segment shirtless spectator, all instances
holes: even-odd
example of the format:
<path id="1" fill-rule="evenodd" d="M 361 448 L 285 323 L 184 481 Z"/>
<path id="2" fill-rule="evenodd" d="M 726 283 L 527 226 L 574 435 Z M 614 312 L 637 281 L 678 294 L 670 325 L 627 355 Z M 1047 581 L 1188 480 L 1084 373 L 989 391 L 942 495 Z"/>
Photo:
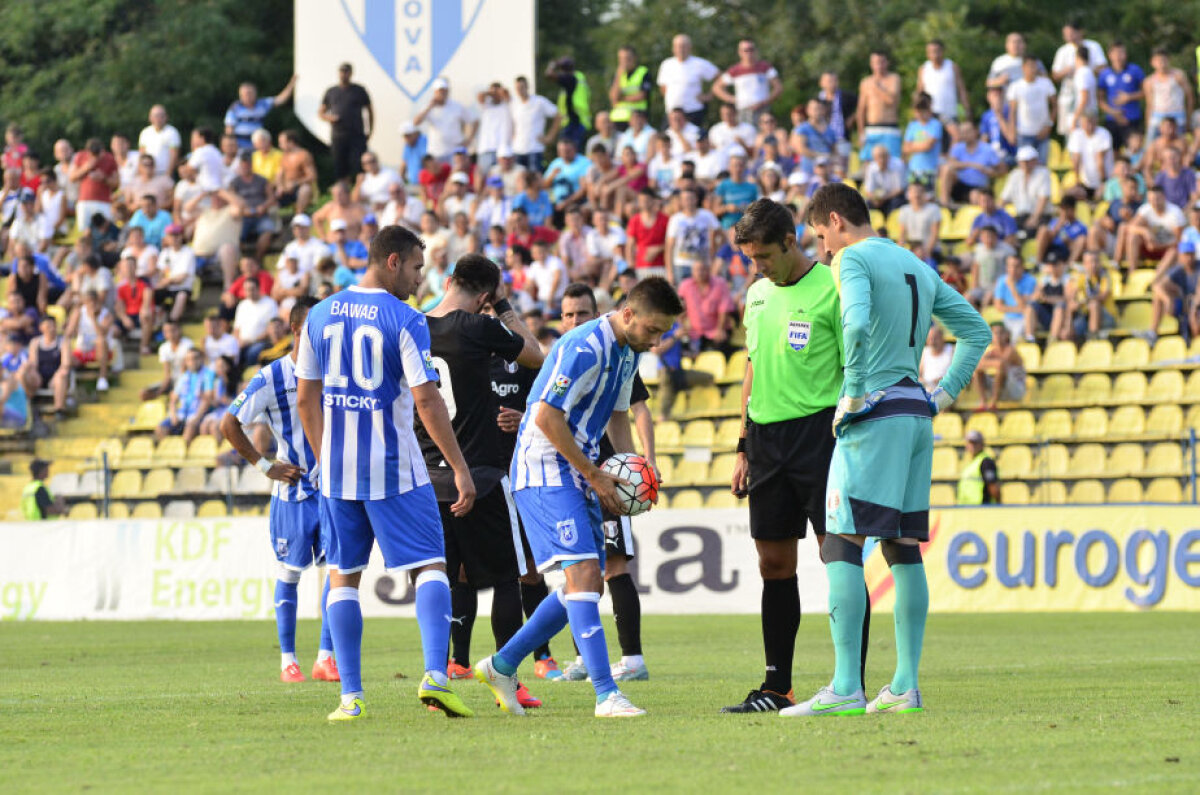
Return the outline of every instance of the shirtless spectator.
<path id="1" fill-rule="evenodd" d="M 285 130 L 279 134 L 279 143 L 283 154 L 276 184 L 276 192 L 280 206 L 285 207 L 293 206 L 296 213 L 306 213 L 314 198 L 317 188 L 317 171 L 312 154 L 299 146 L 298 133 L 292 130 Z"/>
<path id="2" fill-rule="evenodd" d="M 869 159 L 875 146 L 884 145 L 894 158 L 901 158 L 901 132 L 898 124 L 901 81 L 899 74 L 889 71 L 889 58 L 883 51 L 874 51 L 870 56 L 871 73 L 860 81 L 856 121 L 859 132 L 860 157 L 863 162 Z"/>
<path id="3" fill-rule="evenodd" d="M 351 200 L 349 190 L 345 182 L 336 182 L 331 189 L 331 200 L 312 215 L 313 228 L 316 235 L 327 242 L 334 242 L 331 221 L 340 220 L 345 221 L 348 238 L 357 239 L 365 212 L 361 206 Z"/>
<path id="4" fill-rule="evenodd" d="M 1002 324 L 992 324 L 992 342 L 982 358 L 973 379 L 981 399 L 979 410 L 995 410 L 1000 400 L 1019 402 L 1024 398 L 1026 391 L 1026 374 L 1023 359 L 1012 344 L 1009 330 Z"/>
<path id="5" fill-rule="evenodd" d="M 1152 72 L 1142 81 L 1146 104 L 1145 112 L 1147 123 L 1147 142 L 1152 148 L 1161 129 L 1160 122 L 1168 118 L 1173 120 L 1177 131 L 1185 130 L 1195 102 L 1191 85 L 1185 73 L 1171 65 L 1168 49 L 1157 47 L 1152 51 L 1151 62 Z"/>
<path id="6" fill-rule="evenodd" d="M 138 205 L 142 197 L 148 194 L 155 196 L 159 209 L 170 212 L 173 204 L 175 182 L 165 173 L 157 172 L 153 156 L 143 153 L 139 157 L 137 171 L 133 179 L 123 190 L 123 197 L 126 205 L 132 207 Z"/>
<path id="7" fill-rule="evenodd" d="M 1148 183 L 1157 171 L 1165 166 L 1168 151 L 1175 151 L 1181 155 L 1187 151 L 1187 143 L 1181 132 L 1181 126 L 1174 116 L 1168 115 L 1160 118 L 1156 125 L 1158 135 L 1149 142 L 1140 163 L 1139 169 Z"/>

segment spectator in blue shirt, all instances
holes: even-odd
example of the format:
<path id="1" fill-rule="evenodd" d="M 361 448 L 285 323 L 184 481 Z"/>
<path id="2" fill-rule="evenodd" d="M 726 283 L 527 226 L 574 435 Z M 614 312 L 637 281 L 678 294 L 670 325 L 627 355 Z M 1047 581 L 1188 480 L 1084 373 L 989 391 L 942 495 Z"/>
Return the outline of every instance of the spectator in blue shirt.
<path id="1" fill-rule="evenodd" d="M 746 178 L 746 152 L 739 147 L 735 147 L 729 155 L 728 170 L 728 178 L 720 182 L 713 191 L 717 201 L 713 210 L 719 217 L 723 229 L 731 229 L 741 217 L 746 207 L 758 198 L 760 193 L 757 183 Z"/>
<path id="2" fill-rule="evenodd" d="M 916 96 L 913 106 L 914 119 L 907 125 L 903 138 L 902 151 L 907 161 L 908 172 L 912 181 L 920 181 L 927 189 L 932 190 L 938 173 L 943 131 L 941 122 L 933 115 L 931 98 L 928 94 L 922 93 Z"/>
<path id="3" fill-rule="evenodd" d="M 286 103 L 292 95 L 297 78 L 294 74 L 283 89 L 273 97 L 258 98 L 256 85 L 246 81 L 239 86 L 239 98 L 229 106 L 224 118 L 225 134 L 235 136 L 240 150 L 252 150 L 251 137 L 255 131 L 263 127 L 263 119 L 276 105 Z"/>
<path id="4" fill-rule="evenodd" d="M 1018 246 L 1017 237 L 1018 226 L 1015 220 L 1002 208 L 997 205 L 993 190 L 988 187 L 975 190 L 975 197 L 979 204 L 981 211 L 974 220 L 966 241 L 966 245 L 969 249 L 975 245 L 982 229 L 986 226 L 993 226 L 1004 241 L 1015 248 Z"/>
<path id="5" fill-rule="evenodd" d="M 990 108 L 982 114 L 979 126 L 980 137 L 992 148 L 1009 169 L 1016 166 L 1017 147 L 1014 141 L 1010 141 L 1004 131 L 1008 120 L 1009 110 L 1004 98 L 1004 88 L 1000 86 L 990 86 L 987 90 L 987 102 Z"/>
<path id="6" fill-rule="evenodd" d="M 801 156 L 798 167 L 807 174 L 812 174 L 815 158 L 822 155 L 829 156 L 833 155 L 839 138 L 828 120 L 828 111 L 829 103 L 820 99 L 810 99 L 806 106 L 807 119 L 793 130 L 792 139 L 792 149 Z"/>
<path id="7" fill-rule="evenodd" d="M 586 191 L 582 181 L 592 166 L 590 160 L 578 154 L 575 142 L 568 138 L 560 138 L 557 146 L 558 156 L 550 163 L 545 172 L 545 181 L 550 186 L 551 196 L 554 203 L 556 227 L 562 227 L 562 214 L 567 208 L 585 200 Z"/>
<path id="8" fill-rule="evenodd" d="M 211 404 L 213 389 L 215 385 L 215 373 L 204 364 L 204 353 L 200 347 L 192 347 L 185 353 L 184 370 L 175 381 L 168 403 L 168 415 L 156 429 L 155 436 L 160 441 L 168 435 L 183 435 L 185 442 L 189 443 L 197 435 L 200 422 L 207 413 Z"/>
<path id="9" fill-rule="evenodd" d="M 964 120 L 958 124 L 959 141 L 951 147 L 947 161 L 942 169 L 939 193 L 941 205 L 948 207 L 969 202 L 972 191 L 990 187 L 992 179 L 1004 171 L 1001 159 L 991 147 L 980 141 L 978 131 L 972 121 Z"/>
<path id="10" fill-rule="evenodd" d="M 992 302 L 993 308 L 1004 314 L 1004 326 L 1008 331 L 1011 338 L 1019 338 L 1023 333 L 1025 311 L 1037 286 L 1036 278 L 1026 272 L 1024 265 L 1019 255 L 1013 254 L 1006 258 L 1005 274 L 998 278 L 993 294 Z"/>
<path id="11" fill-rule="evenodd" d="M 1076 199 L 1072 196 L 1064 196 L 1059 203 L 1059 214 L 1050 224 L 1038 230 L 1036 241 L 1036 256 L 1039 261 L 1046 261 L 1050 254 L 1068 265 L 1072 265 L 1079 260 L 1085 247 L 1088 235 L 1087 227 L 1076 218 Z"/>
<path id="12" fill-rule="evenodd" d="M 361 273 L 365 268 L 368 257 L 368 249 L 360 240 L 348 238 L 346 219 L 334 219 L 330 224 L 330 230 L 334 240 L 330 245 L 332 258 L 339 264 L 338 273 L 344 269 Z M 351 282 L 337 285 L 341 288 L 357 283 L 357 277 Z M 343 282 L 347 277 L 343 273 Z M 337 279 L 335 274 L 335 284 Z"/>
<path id="13" fill-rule="evenodd" d="M 403 155 L 405 181 L 411 185 L 418 185 L 423 159 L 427 153 L 428 139 L 412 122 L 407 122 L 401 125 L 400 132 L 404 140 Z"/>
<path id="14" fill-rule="evenodd" d="M 152 194 L 147 194 L 141 197 L 139 210 L 135 211 L 127 226 L 143 228 L 144 238 L 147 244 L 161 249 L 163 235 L 167 227 L 173 223 L 173 219 L 170 213 L 159 209 L 156 196 Z"/>
<path id="15" fill-rule="evenodd" d="M 1140 127 L 1143 116 L 1141 101 L 1144 97 L 1143 86 L 1145 73 L 1138 65 L 1129 63 L 1125 45 L 1118 41 L 1111 44 L 1108 52 L 1110 65 L 1101 70 L 1098 77 L 1099 107 L 1105 114 L 1105 126 L 1112 135 L 1115 150 L 1123 147 L 1130 132 Z"/>
<path id="16" fill-rule="evenodd" d="M 512 200 L 512 209 L 523 211 L 527 216 L 532 227 L 540 227 L 547 226 L 554 213 L 554 207 L 547 192 L 541 188 L 541 177 L 536 171 L 527 171 L 524 175 L 525 188 Z"/>

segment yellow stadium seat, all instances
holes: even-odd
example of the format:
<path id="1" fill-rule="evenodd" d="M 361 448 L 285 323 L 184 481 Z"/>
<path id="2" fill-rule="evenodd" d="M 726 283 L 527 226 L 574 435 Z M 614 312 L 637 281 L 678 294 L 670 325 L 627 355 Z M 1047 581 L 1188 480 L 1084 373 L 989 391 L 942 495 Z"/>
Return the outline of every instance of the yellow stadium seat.
<path id="1" fill-rule="evenodd" d="M 1030 448 L 1025 445 L 1010 445 L 1001 449 L 996 464 L 1002 479 L 1009 479 L 1027 476 L 1033 472 L 1033 456 Z"/>
<path id="2" fill-rule="evenodd" d="M 1057 372 L 1071 370 L 1076 367 L 1076 349 L 1074 343 L 1066 341 L 1056 341 L 1048 344 L 1042 358 L 1041 369 L 1045 371 Z"/>
<path id="3" fill-rule="evenodd" d="M 1189 429 L 1195 430 L 1200 434 L 1200 404 L 1189 407 L 1185 427 Z M 81 486 L 82 484 L 82 476 L 81 477 Z"/>
<path id="4" fill-rule="evenodd" d="M 1043 413 L 1039 419 L 1037 427 L 1037 436 L 1044 439 L 1070 439 L 1072 426 L 1070 413 L 1063 409 L 1052 409 Z"/>
<path id="5" fill-rule="evenodd" d="M 1039 483 L 1032 493 L 1032 501 L 1037 504 L 1055 505 L 1064 504 L 1068 501 L 1067 487 L 1063 482 L 1055 480 L 1050 480 Z"/>
<path id="6" fill-rule="evenodd" d="M 206 490 L 206 474 L 204 469 L 200 467 L 188 466 L 179 469 L 176 474 L 173 491 L 183 494 L 200 493 Z"/>
<path id="7" fill-rule="evenodd" d="M 1038 404 L 1045 405 L 1070 403 L 1074 398 L 1074 380 L 1070 375 L 1057 374 L 1048 376 L 1042 380 L 1038 394 Z"/>
<path id="8" fill-rule="evenodd" d="M 1150 362 L 1150 349 L 1149 344 L 1145 339 L 1137 338 L 1130 338 L 1121 341 L 1114 354 L 1113 366 L 1125 369 L 1133 369 L 1143 367 Z M 1148 326 L 1149 320 L 1147 316 L 1146 325 Z"/>
<path id="9" fill-rule="evenodd" d="M 74 505 L 68 511 L 67 518 L 76 521 L 81 521 L 97 519 L 99 515 L 98 510 L 94 502 L 81 502 Z"/>
<path id="10" fill-rule="evenodd" d="M 122 452 L 120 464 L 121 468 L 140 469 L 149 468 L 153 463 L 154 441 L 151 437 L 143 436 L 131 438 Z"/>
<path id="11" fill-rule="evenodd" d="M 702 495 L 698 490 L 690 489 L 684 489 L 673 494 L 670 499 L 670 506 L 672 510 L 700 509 L 704 507 L 704 501 Z"/>
<path id="12" fill-rule="evenodd" d="M 930 502 L 931 506 L 952 506 L 956 504 L 956 492 L 953 486 L 946 484 L 932 484 L 930 495 Z"/>
<path id="13" fill-rule="evenodd" d="M 142 486 L 142 477 L 140 472 L 136 470 L 123 470 L 114 474 L 111 482 L 110 493 L 113 498 L 139 498 L 143 495 Z"/>
<path id="14" fill-rule="evenodd" d="M 715 486 L 728 486 L 731 481 L 731 477 L 737 458 L 737 453 L 723 453 L 714 457 L 709 467 L 708 472 L 704 485 Z"/>
<path id="15" fill-rule="evenodd" d="M 1113 402 L 1120 404 L 1138 403 L 1145 399 L 1148 387 L 1146 375 L 1137 371 L 1121 373 L 1116 377 L 1110 397 Z"/>
<path id="16" fill-rule="evenodd" d="M 1154 444 L 1146 459 L 1142 472 L 1148 475 L 1182 475 L 1185 470 L 1182 445 L 1172 442 Z"/>
<path id="17" fill-rule="evenodd" d="M 667 421 L 655 423 L 655 440 L 656 452 L 667 453 L 678 452 L 681 448 L 681 431 L 678 422 Z"/>
<path id="18" fill-rule="evenodd" d="M 681 446 L 690 448 L 694 447 L 712 449 L 715 437 L 715 429 L 711 420 L 695 420 L 687 424 L 681 435 Z"/>
<path id="19" fill-rule="evenodd" d="M 137 410 L 133 419 L 126 428 L 131 431 L 153 431 L 166 417 L 166 398 L 162 398 L 142 403 Z"/>
<path id="20" fill-rule="evenodd" d="M 1185 381 L 1183 373 L 1177 370 L 1161 370 L 1153 375 L 1150 381 L 1147 396 L 1152 401 L 1164 403 L 1179 403 L 1184 397 Z"/>
<path id="21" fill-rule="evenodd" d="M 998 438 L 1011 441 L 1031 439 L 1035 437 L 1035 429 L 1036 423 L 1032 412 L 1025 410 L 1014 410 L 1006 414 L 999 427 Z"/>
<path id="22" fill-rule="evenodd" d="M 742 387 L 739 385 L 730 385 L 723 391 L 721 400 L 718 410 L 718 414 L 727 417 L 740 417 L 742 413 Z"/>
<path id="23" fill-rule="evenodd" d="M 963 426 L 961 416 L 955 413 L 942 413 L 934 417 L 932 427 L 935 440 L 954 442 L 961 440 L 963 436 Z"/>
<path id="24" fill-rule="evenodd" d="M 1184 425 L 1184 419 L 1182 410 L 1178 405 L 1169 404 L 1165 405 L 1159 405 L 1152 408 L 1145 422 L 1144 432 L 1156 436 L 1176 436 L 1182 433 Z"/>
<path id="25" fill-rule="evenodd" d="M 873 229 L 878 229 L 882 227 L 886 227 L 886 219 L 882 211 L 875 209 L 871 209 L 869 212 L 871 225 Z"/>
<path id="26" fill-rule="evenodd" d="M 1108 477 L 1117 477 L 1136 476 L 1143 470 L 1145 462 L 1144 450 L 1140 444 L 1134 443 L 1124 443 L 1116 445 L 1109 455 L 1107 464 L 1105 468 Z"/>
<path id="27" fill-rule="evenodd" d="M 969 236 L 973 224 L 975 220 L 981 212 L 980 208 L 974 205 L 965 205 L 955 212 L 951 228 L 952 232 L 951 240 L 964 240 Z"/>
<path id="28" fill-rule="evenodd" d="M 1069 459 L 1068 469 L 1071 475 L 1078 477 L 1102 476 L 1106 474 L 1106 463 L 1107 457 L 1103 447 L 1096 443 L 1088 443 L 1077 446 Z"/>
<path id="29" fill-rule="evenodd" d="M 706 372 L 712 375 L 715 382 L 720 380 L 724 374 L 726 363 L 724 354 L 719 351 L 712 350 L 699 353 L 692 363 L 692 369 L 701 372 Z"/>
<path id="30" fill-rule="evenodd" d="M 127 503 L 120 501 L 110 502 L 109 509 L 108 518 L 113 519 L 126 519 L 130 518 L 130 509 Z"/>
<path id="31" fill-rule="evenodd" d="M 1088 340 L 1080 349 L 1076 359 L 1076 368 L 1086 371 L 1093 370 L 1102 370 L 1111 367 L 1114 352 L 1111 343 L 1107 340 Z"/>
<path id="32" fill-rule="evenodd" d="M 957 480 L 961 470 L 957 449 L 950 447 L 937 447 L 933 451 L 932 475 L 933 479 L 948 480 Z"/>
<path id="33" fill-rule="evenodd" d="M 1069 156 L 1062 146 L 1059 140 L 1051 137 L 1049 155 L 1047 161 L 1047 167 L 1053 171 L 1066 171 L 1072 168 Z"/>
<path id="34" fill-rule="evenodd" d="M 704 507 L 707 509 L 735 509 L 741 507 L 743 503 L 729 491 L 726 489 L 714 489 L 704 500 Z"/>
<path id="35" fill-rule="evenodd" d="M 1001 486 L 1001 503 L 1007 505 L 1028 505 L 1031 501 L 1031 497 L 1029 488 L 1024 482 L 1004 482 Z"/>
<path id="36" fill-rule="evenodd" d="M 657 457 L 656 462 L 660 478 L 660 483 L 670 484 L 674 475 L 674 467 L 675 463 L 674 458 L 668 455 Z"/>
<path id="37" fill-rule="evenodd" d="M 1040 369 L 1041 359 L 1041 349 L 1036 343 L 1030 342 L 1019 342 L 1016 346 L 1018 354 L 1020 355 L 1026 370 L 1032 372 Z"/>
<path id="38" fill-rule="evenodd" d="M 1071 487 L 1067 502 L 1073 504 L 1098 504 L 1105 502 L 1105 492 L 1102 482 L 1092 479 L 1078 481 Z"/>
<path id="39" fill-rule="evenodd" d="M 1035 457 L 1034 464 L 1034 473 L 1039 477 L 1063 477 L 1069 472 L 1069 463 L 1070 457 L 1067 447 L 1062 444 L 1052 444 L 1042 446 Z"/>
<path id="40" fill-rule="evenodd" d="M 704 483 L 708 474 L 709 466 L 708 462 L 698 461 L 680 460 L 675 467 L 672 483 L 678 486 L 692 486 Z"/>
<path id="41" fill-rule="evenodd" d="M 1187 402 L 1195 402 L 1200 401 L 1200 369 L 1192 371 L 1188 376 L 1185 383 L 1183 399 Z"/>
<path id="42" fill-rule="evenodd" d="M 1151 354 L 1151 364 L 1159 364 L 1167 362 L 1180 363 L 1187 357 L 1187 348 L 1181 336 L 1163 336 L 1156 341 Z"/>
<path id="43" fill-rule="evenodd" d="M 1106 436 L 1109 428 L 1108 417 L 1104 409 L 1096 407 L 1090 407 L 1082 410 L 1076 418 L 1074 425 L 1074 437 L 1084 439 L 1091 439 L 1102 438 Z"/>
<path id="44" fill-rule="evenodd" d="M 713 416 L 718 413 L 721 402 L 721 392 L 716 386 L 701 386 L 688 391 L 687 409 L 686 414 L 676 411 L 681 416 L 698 417 Z"/>
<path id="45" fill-rule="evenodd" d="M 899 208 L 888 214 L 886 221 L 886 228 L 890 239 L 895 240 L 899 240 L 901 231 L 900 213 Z"/>
<path id="46" fill-rule="evenodd" d="M 227 514 L 227 506 L 223 501 L 217 500 L 206 500 L 197 507 L 196 518 L 224 518 Z"/>
<path id="47" fill-rule="evenodd" d="M 1168 503 L 1179 503 L 1184 501 L 1184 494 L 1178 478 L 1155 478 L 1147 486 L 1143 497 L 1147 502 Z"/>
<path id="48" fill-rule="evenodd" d="M 1109 487 L 1107 499 L 1108 503 L 1137 503 L 1143 501 L 1143 491 L 1139 480 L 1131 478 L 1125 478 L 1116 481 Z"/>
<path id="49" fill-rule="evenodd" d="M 144 501 L 136 504 L 131 514 L 131 518 L 136 519 L 162 519 L 162 510 L 157 502 L 149 501 Z"/>
<path id="50" fill-rule="evenodd" d="M 999 423 L 996 414 L 989 412 L 973 413 L 968 420 L 964 429 L 968 432 L 974 430 L 979 431 L 983 436 L 985 440 L 993 440 L 999 436 Z"/>
<path id="51" fill-rule="evenodd" d="M 748 356 L 745 349 L 740 349 L 731 354 L 724 368 L 724 374 L 720 382 L 726 384 L 741 383 L 744 379 L 746 364 Z"/>
<path id="52" fill-rule="evenodd" d="M 206 467 L 215 466 L 217 454 L 217 442 L 214 437 L 205 435 L 195 437 L 188 447 L 186 461 L 190 465 Z"/>
<path id="53" fill-rule="evenodd" d="M 1116 409 L 1108 423 L 1107 433 L 1114 437 L 1121 438 L 1137 437 L 1145 433 L 1146 427 L 1146 417 L 1142 407 L 1126 405 Z"/>
<path id="54" fill-rule="evenodd" d="M 142 486 L 142 493 L 146 496 L 154 497 L 172 492 L 175 487 L 175 475 L 171 469 L 161 468 L 152 470 L 147 473 Z"/>
<path id="55" fill-rule="evenodd" d="M 101 441 L 97 444 L 92 454 L 98 464 L 102 464 L 105 454 L 107 454 L 109 468 L 115 468 L 120 466 L 123 447 L 121 440 L 116 438 L 109 438 Z"/>
<path id="56" fill-rule="evenodd" d="M 1122 309 L 1119 324 L 1121 328 L 1131 331 L 1144 331 L 1149 330 L 1152 312 L 1150 302 L 1144 301 L 1136 301 L 1125 304 Z"/>
<path id="57" fill-rule="evenodd" d="M 182 436 L 168 436 L 158 443 L 153 455 L 153 465 L 157 467 L 180 467 L 185 464 L 187 456 L 187 448 Z"/>
<path id="58" fill-rule="evenodd" d="M 1156 277 L 1156 272 L 1152 269 L 1140 269 L 1127 276 L 1119 296 L 1124 299 L 1145 298 L 1150 298 L 1150 288 Z"/>
<path id="59" fill-rule="evenodd" d="M 722 421 L 717 427 L 713 448 L 714 450 L 723 452 L 728 451 L 735 450 L 741 433 L 741 422 L 740 418 L 730 418 Z"/>
<path id="60" fill-rule="evenodd" d="M 1106 404 L 1110 400 L 1111 382 L 1107 373 L 1090 372 L 1084 375 L 1076 386 L 1073 399 L 1076 404 L 1087 406 L 1094 406 Z"/>

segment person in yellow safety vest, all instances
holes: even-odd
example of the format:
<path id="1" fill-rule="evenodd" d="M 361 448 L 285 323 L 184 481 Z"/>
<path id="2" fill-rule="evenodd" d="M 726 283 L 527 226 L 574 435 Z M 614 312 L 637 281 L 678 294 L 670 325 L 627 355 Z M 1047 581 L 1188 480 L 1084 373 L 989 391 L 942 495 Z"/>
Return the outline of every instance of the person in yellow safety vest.
<path id="1" fill-rule="evenodd" d="M 623 132 L 628 128 L 630 119 L 634 110 L 648 111 L 650 98 L 655 87 L 647 66 L 638 64 L 638 57 L 633 47 L 627 45 L 618 50 L 618 66 L 609 90 L 609 97 L 612 107 L 610 118 L 616 130 Z"/>
<path id="2" fill-rule="evenodd" d="M 574 59 L 569 56 L 565 56 L 550 63 L 546 71 L 547 78 L 555 81 L 561 88 L 557 103 L 560 117 L 565 120 L 559 135 L 575 142 L 577 151 L 582 152 L 591 126 L 590 93 L 585 74 L 575 69 Z"/>
<path id="3" fill-rule="evenodd" d="M 1000 503 L 1000 486 L 998 472 L 995 460 L 990 450 L 986 449 L 983 435 L 977 430 L 970 430 L 965 437 L 966 458 L 967 462 L 958 481 L 956 501 L 958 505 L 987 505 Z"/>
<path id="4" fill-rule="evenodd" d="M 49 462 L 40 459 L 36 459 L 30 463 L 30 471 L 33 479 L 22 491 L 20 506 L 23 518 L 28 521 L 39 521 L 65 513 L 65 507 L 62 497 L 54 500 L 44 482 L 49 473 Z"/>

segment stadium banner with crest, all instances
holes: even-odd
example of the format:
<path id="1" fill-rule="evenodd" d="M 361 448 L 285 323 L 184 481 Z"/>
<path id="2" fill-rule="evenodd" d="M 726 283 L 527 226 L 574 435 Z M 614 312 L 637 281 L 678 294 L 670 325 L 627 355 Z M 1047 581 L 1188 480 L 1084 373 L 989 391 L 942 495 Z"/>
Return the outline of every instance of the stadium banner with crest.
<path id="1" fill-rule="evenodd" d="M 449 79 L 452 97 L 467 107 L 474 106 L 477 93 L 496 80 L 510 87 L 515 77 L 523 74 L 535 85 L 535 0 L 296 0 L 294 7 L 294 69 L 298 77 L 294 102 L 295 114 L 318 139 L 329 143 L 329 125 L 317 116 L 325 90 L 336 83 L 338 66 L 345 61 L 353 66 L 353 81 L 364 86 L 372 99 L 376 128 L 368 145 L 390 166 L 402 163 L 403 139 L 397 131 L 430 103 L 432 82 L 439 77 Z"/>
<path id="2" fill-rule="evenodd" d="M 1194 507 L 1153 505 L 1097 507 L 1006 507 L 936 510 L 931 513 L 931 539 L 924 547 L 932 610 L 946 612 L 1200 610 L 1200 524 Z M 262 619 L 272 617 L 276 565 L 264 517 L 222 519 L 61 521 L 0 524 L 0 620 L 155 619 Z M 758 613 L 761 587 L 745 510 L 654 511 L 633 520 L 638 554 L 631 567 L 647 613 L 672 614 Z M 367 617 L 414 616 L 413 593 L 405 575 L 385 571 L 376 551 L 362 581 L 362 606 Z M 801 543 L 799 580 L 805 613 L 825 611 L 826 579 L 811 536 Z M 865 569 L 874 607 L 887 611 L 893 606 L 892 580 L 877 548 L 869 550 Z M 300 616 L 312 618 L 318 613 L 317 577 L 310 572 L 301 579 Z M 489 608 L 485 591 L 480 610 Z"/>

